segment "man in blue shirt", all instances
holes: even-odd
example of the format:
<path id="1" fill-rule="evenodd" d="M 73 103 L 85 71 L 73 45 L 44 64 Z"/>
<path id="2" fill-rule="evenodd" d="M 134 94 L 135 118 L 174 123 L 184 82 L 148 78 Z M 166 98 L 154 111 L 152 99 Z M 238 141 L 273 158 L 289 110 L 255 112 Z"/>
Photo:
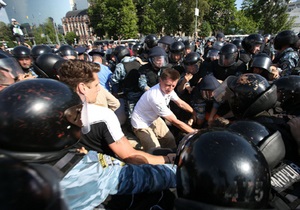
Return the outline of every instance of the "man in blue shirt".
<path id="1" fill-rule="evenodd" d="M 109 82 L 109 80 L 112 74 L 111 70 L 105 65 L 102 64 L 103 60 L 104 52 L 101 51 L 97 49 L 95 49 L 88 53 L 92 58 L 93 62 L 99 64 L 100 66 L 101 71 L 98 72 L 98 77 L 100 81 L 100 83 L 104 88 L 110 92 L 111 92 L 111 86 Z"/>

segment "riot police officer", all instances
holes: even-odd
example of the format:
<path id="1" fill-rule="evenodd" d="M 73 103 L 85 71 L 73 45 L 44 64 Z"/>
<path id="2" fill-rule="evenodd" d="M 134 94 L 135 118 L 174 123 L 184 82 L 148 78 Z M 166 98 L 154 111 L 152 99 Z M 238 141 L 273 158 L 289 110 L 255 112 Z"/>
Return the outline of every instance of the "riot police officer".
<path id="1" fill-rule="evenodd" d="M 212 72 L 215 77 L 219 80 L 225 80 L 228 76 L 232 75 L 236 75 L 237 76 L 241 74 L 246 72 L 247 68 L 245 64 L 240 60 L 239 59 L 239 52 L 237 48 L 234 44 L 230 43 L 228 43 L 223 46 L 220 50 L 219 55 L 219 59 L 212 62 L 211 69 Z"/>
<path id="2" fill-rule="evenodd" d="M 26 77 L 32 78 L 36 78 L 38 76 L 36 72 L 34 70 L 32 66 L 32 62 L 31 51 L 28 47 L 22 46 L 16 46 L 12 51 L 13 56 L 17 59 L 21 67 L 26 75 Z"/>

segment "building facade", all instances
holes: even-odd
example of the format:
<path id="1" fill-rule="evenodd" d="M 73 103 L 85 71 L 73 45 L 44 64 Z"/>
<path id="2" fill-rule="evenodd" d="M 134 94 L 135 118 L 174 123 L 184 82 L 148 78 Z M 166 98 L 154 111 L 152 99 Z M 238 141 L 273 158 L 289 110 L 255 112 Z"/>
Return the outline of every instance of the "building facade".
<path id="1" fill-rule="evenodd" d="M 65 17 L 63 19 L 62 17 L 62 22 L 64 33 L 65 34 L 69 33 L 67 32 L 72 32 L 76 33 L 77 36 L 79 36 L 79 40 L 77 40 L 77 44 L 87 44 L 94 41 L 93 33 L 93 29 L 89 26 L 90 22 L 90 20 L 87 13 L 87 9 L 81 10 L 76 10 L 76 8 L 74 8 L 74 10 L 67 12 Z"/>
<path id="2" fill-rule="evenodd" d="M 292 24 L 292 29 L 295 33 L 299 33 L 300 31 L 300 0 L 295 1 L 291 2 L 288 5 L 288 11 L 287 11 L 289 15 L 290 18 L 295 18 L 295 21 L 293 25 Z"/>

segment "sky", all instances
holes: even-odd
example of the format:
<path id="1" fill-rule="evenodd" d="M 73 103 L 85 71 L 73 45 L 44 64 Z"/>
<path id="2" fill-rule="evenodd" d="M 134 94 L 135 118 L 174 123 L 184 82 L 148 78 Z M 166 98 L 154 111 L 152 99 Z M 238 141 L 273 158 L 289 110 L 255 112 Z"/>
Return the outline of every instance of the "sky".
<path id="1" fill-rule="evenodd" d="M 71 8 L 69 0 L 3 0 L 7 4 L 6 9 L 1 8 L 0 13 L 0 21 L 7 23 L 11 21 L 7 18 L 14 18 L 21 23 L 27 22 L 32 25 L 33 24 L 38 25 L 45 22 L 48 17 L 52 17 L 57 24 L 62 24 L 61 20 L 65 15 Z M 74 0 L 77 5 L 77 9 L 87 9 L 87 0 Z M 238 9 L 239 9 L 243 0 L 236 0 L 236 5 Z"/>
<path id="2" fill-rule="evenodd" d="M 37 25 L 46 22 L 48 17 L 52 17 L 57 24 L 62 24 L 61 19 L 65 16 L 68 11 L 71 11 L 71 8 L 69 0 L 3 0 L 8 5 L 0 10 L 0 21 L 7 23 L 11 21 L 6 17 L 17 19 L 18 22 L 23 23 L 27 22 L 30 24 L 35 24 Z M 87 0 L 74 0 L 77 5 L 77 9 L 85 9 L 88 7 Z"/>
<path id="3" fill-rule="evenodd" d="M 240 8 L 243 1 L 244 0 L 236 0 L 235 3 L 237 8 L 239 9 Z"/>

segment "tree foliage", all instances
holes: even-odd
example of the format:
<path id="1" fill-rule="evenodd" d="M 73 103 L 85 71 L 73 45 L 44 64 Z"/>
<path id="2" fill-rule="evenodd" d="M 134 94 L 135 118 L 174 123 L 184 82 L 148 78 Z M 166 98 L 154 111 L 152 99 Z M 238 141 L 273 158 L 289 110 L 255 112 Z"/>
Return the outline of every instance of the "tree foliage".
<path id="1" fill-rule="evenodd" d="M 75 43 L 75 39 L 77 43 L 79 37 L 75 34 L 77 33 L 72 32 L 68 32 L 65 36 L 65 39 L 68 44 L 71 45 Z"/>
<path id="2" fill-rule="evenodd" d="M 88 10 L 88 13 L 91 17 L 91 25 L 95 28 L 95 32 L 100 32 L 100 36 L 104 38 L 109 38 L 114 37 L 114 39 L 119 38 L 123 39 L 130 38 L 136 38 L 138 35 L 137 19 L 137 15 L 135 6 L 131 0 L 125 0 L 121 1 L 117 0 L 105 0 L 101 1 L 97 0 L 90 0 L 91 5 Z"/>
<path id="3" fill-rule="evenodd" d="M 91 21 L 96 33 L 101 36 L 109 35 L 135 38 L 134 34 L 137 30 L 140 35 L 152 34 L 165 35 L 178 35 L 193 36 L 195 31 L 195 25 L 197 25 L 197 30 L 199 35 L 208 34 L 213 35 L 220 31 L 226 34 L 263 32 L 268 33 L 276 33 L 281 30 L 290 29 L 294 20 L 290 20 L 286 11 L 288 0 L 244 0 L 241 11 L 237 11 L 235 7 L 235 0 L 128 0 L 124 1 L 112 0 L 90 0 L 91 6 L 89 10 Z M 199 11 L 196 24 L 195 12 L 196 4 Z"/>
<path id="4" fill-rule="evenodd" d="M 204 17 L 205 20 L 209 22 L 212 28 L 213 32 L 213 33 L 217 33 L 219 31 L 225 32 L 226 34 L 229 27 L 232 23 L 233 22 L 236 9 L 235 6 L 235 0 L 221 0 L 223 1 L 217 0 L 210 0 L 209 3 L 209 11 Z"/>
<path id="5" fill-rule="evenodd" d="M 8 25 L 7 26 L 4 22 L 0 22 L 0 40 L 13 40 L 13 35 L 11 30 Z"/>
<path id="6" fill-rule="evenodd" d="M 235 12 L 235 16 L 234 20 L 230 23 L 231 28 L 227 28 L 227 30 L 226 30 L 228 34 L 247 34 L 256 33 L 257 31 L 258 24 L 250 17 L 246 17 L 243 10 L 242 12 L 241 10 Z"/>
<path id="7" fill-rule="evenodd" d="M 288 0 L 244 0 L 241 8 L 244 12 L 246 17 L 251 19 L 257 23 L 257 32 L 275 34 L 283 30 L 291 29 L 292 23 L 293 25 L 294 20 L 293 18 L 289 19 L 289 15 L 287 13 L 287 3 L 290 1 Z"/>
<path id="8" fill-rule="evenodd" d="M 210 24 L 206 21 L 203 21 L 200 27 L 200 31 L 198 32 L 198 36 L 201 37 L 206 37 L 210 36 L 211 30 L 212 32 Z"/>

